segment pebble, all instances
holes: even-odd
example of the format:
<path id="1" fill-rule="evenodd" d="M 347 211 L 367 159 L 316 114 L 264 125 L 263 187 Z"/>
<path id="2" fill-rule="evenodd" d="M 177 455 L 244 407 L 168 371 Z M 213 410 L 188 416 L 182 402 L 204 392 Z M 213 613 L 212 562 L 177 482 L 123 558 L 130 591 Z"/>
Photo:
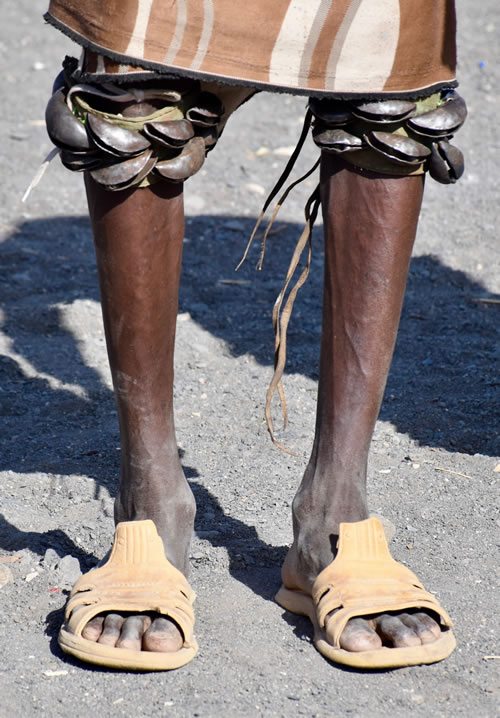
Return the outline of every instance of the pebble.
<path id="1" fill-rule="evenodd" d="M 277 148 L 273 150 L 273 155 L 281 157 L 291 157 L 295 149 L 295 146 L 283 146 Z"/>
<path id="2" fill-rule="evenodd" d="M 44 568 L 49 569 L 55 569 L 59 561 L 59 556 L 57 552 L 52 548 L 48 548 L 45 553 L 42 561 Z"/>
<path id="3" fill-rule="evenodd" d="M 79 561 L 77 558 L 70 555 L 65 555 L 59 562 L 57 569 L 59 577 L 59 583 L 61 587 L 71 587 L 82 574 Z"/>
<path id="4" fill-rule="evenodd" d="M 262 196 L 265 195 L 265 188 L 261 185 L 260 185 L 256 183 L 250 182 L 245 184 L 245 188 L 249 191 Z"/>
<path id="5" fill-rule="evenodd" d="M 26 575 L 24 580 L 27 582 L 31 582 L 33 580 L 39 576 L 37 575 L 39 575 L 37 571 L 33 571 Z"/>
<path id="6" fill-rule="evenodd" d="M 8 568 L 4 566 L 0 566 L 0 589 L 2 588 L 13 580 L 13 576 L 12 571 Z"/>

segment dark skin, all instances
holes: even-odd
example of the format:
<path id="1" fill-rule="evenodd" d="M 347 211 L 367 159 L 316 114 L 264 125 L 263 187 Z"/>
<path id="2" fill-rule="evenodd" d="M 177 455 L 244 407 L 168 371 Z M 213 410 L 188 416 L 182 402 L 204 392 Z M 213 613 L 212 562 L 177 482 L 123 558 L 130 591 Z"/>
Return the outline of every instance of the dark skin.
<path id="1" fill-rule="evenodd" d="M 315 439 L 311 457 L 293 504 L 294 540 L 283 569 L 288 583 L 309 591 L 318 573 L 334 559 L 339 522 L 367 519 L 366 476 L 368 452 L 392 357 L 423 192 L 423 177 L 389 177 L 357 172 L 329 154 L 323 154 L 321 170 L 321 190 L 325 229 L 325 278 L 320 375 Z M 120 487 L 115 509 L 115 521 L 153 519 L 163 540 L 168 559 L 187 576 L 189 543 L 193 528 L 195 503 L 179 462 L 173 416 L 173 357 L 183 234 L 182 186 L 159 183 L 152 188 L 113 193 L 105 190 L 87 178 L 86 184 L 97 255 L 106 338 L 119 415 L 122 456 Z M 440 636 L 438 623 L 422 612 L 351 619 L 342 633 L 341 647 L 356 652 L 386 645 L 399 647 L 431 642 Z M 176 625 L 162 617 L 106 615 L 93 618 L 84 629 L 84 638 L 131 649 L 175 651 L 183 642 Z"/>

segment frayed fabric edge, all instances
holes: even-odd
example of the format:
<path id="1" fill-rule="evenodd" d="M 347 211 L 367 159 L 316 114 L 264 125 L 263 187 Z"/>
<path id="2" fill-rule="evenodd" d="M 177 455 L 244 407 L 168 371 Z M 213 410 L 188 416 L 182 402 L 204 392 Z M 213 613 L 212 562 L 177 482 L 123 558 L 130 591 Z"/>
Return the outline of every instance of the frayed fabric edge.
<path id="1" fill-rule="evenodd" d="M 454 79 L 415 89 L 395 92 L 360 92 L 354 93 L 293 87 L 262 82 L 223 75 L 205 73 L 162 64 L 130 57 L 94 43 L 47 12 L 43 16 L 46 22 L 54 27 L 81 46 L 108 57 L 115 62 L 136 66 L 144 71 L 142 75 L 132 73 L 134 80 L 143 79 L 152 79 L 146 71 L 155 71 L 159 77 L 166 76 L 195 79 L 200 81 L 213 82 L 231 86 L 250 87 L 263 91 L 309 97 L 325 97 L 341 100 L 354 100 L 363 99 L 367 101 L 371 100 L 394 99 L 421 99 L 445 88 L 454 88 L 458 86 L 458 82 Z M 87 80 L 107 82 L 111 81 L 118 82 L 126 81 L 127 75 L 104 74 L 87 76 Z"/>

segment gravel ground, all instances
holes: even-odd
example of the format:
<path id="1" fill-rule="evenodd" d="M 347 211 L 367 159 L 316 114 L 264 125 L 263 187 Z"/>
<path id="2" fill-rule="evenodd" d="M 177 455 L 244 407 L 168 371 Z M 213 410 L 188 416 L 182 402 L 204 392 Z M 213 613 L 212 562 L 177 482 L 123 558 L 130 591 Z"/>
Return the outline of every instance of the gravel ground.
<path id="1" fill-rule="evenodd" d="M 317 231 L 312 276 L 298 301 L 291 328 L 287 388 L 292 423 L 284 439 L 299 452 L 294 458 L 273 449 L 262 422 L 264 389 L 271 375 L 272 345 L 270 310 L 301 223 L 306 186 L 289 199 L 270 244 L 264 273 L 255 273 L 252 260 L 237 276 L 233 271 L 263 199 L 299 132 L 304 100 L 260 95 L 233 118 L 217 151 L 186 190 L 187 223 L 184 274 L 178 328 L 176 399 L 178 436 L 185 469 L 199 505 L 192 551 L 192 582 L 197 592 L 199 658 L 178 673 L 137 675 L 93 670 L 64 659 L 55 643 L 67 591 L 79 569 L 89 570 L 107 550 L 112 532 L 112 499 L 118 467 L 118 435 L 101 323 L 91 237 L 81 179 L 54 164 L 25 206 L 19 199 L 50 145 L 43 127 L 44 105 L 63 54 L 74 52 L 70 43 L 40 20 L 45 4 L 39 0 L 19 0 L 4 7 L 0 46 L 2 65 L 0 258 L 0 411 L 2 431 L 0 541 L 0 716 L 9 716 L 161 716 L 401 716 L 495 716 L 498 657 L 494 578 L 498 558 L 493 549 L 497 520 L 494 487 L 499 475 L 498 410 L 498 305 L 490 301 L 498 290 L 498 241 L 497 232 L 498 148 L 499 12 L 496 0 L 459 2 L 462 92 L 469 103 L 470 118 L 458 139 L 467 156 L 467 175 L 454 189 L 429 182 L 394 362 L 371 453 L 370 506 L 396 527 L 392 552 L 416 571 L 455 617 L 459 647 L 449 660 L 439 665 L 364 675 L 330 666 L 312 647 L 309 623 L 285 614 L 271 599 L 279 583 L 279 568 L 291 536 L 290 505 L 311 445 L 317 378 L 322 252 Z M 299 165 L 313 163 L 314 150 L 309 144 Z"/>

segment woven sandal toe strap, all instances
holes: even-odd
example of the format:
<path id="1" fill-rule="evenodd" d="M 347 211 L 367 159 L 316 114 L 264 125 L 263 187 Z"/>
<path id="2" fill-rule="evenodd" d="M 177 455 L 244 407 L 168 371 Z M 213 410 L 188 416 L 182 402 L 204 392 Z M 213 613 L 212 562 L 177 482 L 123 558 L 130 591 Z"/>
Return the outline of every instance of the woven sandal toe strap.
<path id="1" fill-rule="evenodd" d="M 126 584 L 119 583 L 101 588 L 97 588 L 77 591 L 73 594 L 68 602 L 65 613 L 67 628 L 76 635 L 80 635 L 84 627 L 92 618 L 101 613 L 108 612 L 128 612 L 141 613 L 148 612 L 157 613 L 170 618 L 178 625 L 183 634 L 185 645 L 190 645 L 193 638 L 193 630 L 195 619 L 192 604 L 194 597 L 193 591 L 189 597 L 181 588 L 158 585 L 145 585 L 138 582 Z"/>
<path id="2" fill-rule="evenodd" d="M 442 624 L 451 627 L 452 623 L 448 615 L 440 605 L 432 594 L 419 586 L 392 579 L 369 580 L 363 581 L 358 579 L 346 582 L 341 586 L 327 585 L 316 604 L 318 621 L 321 627 L 325 629 L 327 622 L 329 634 L 333 639 L 336 646 L 340 646 L 340 637 L 347 623 L 351 618 L 360 617 L 391 611 L 399 611 L 416 608 L 429 610 L 438 615 Z"/>

